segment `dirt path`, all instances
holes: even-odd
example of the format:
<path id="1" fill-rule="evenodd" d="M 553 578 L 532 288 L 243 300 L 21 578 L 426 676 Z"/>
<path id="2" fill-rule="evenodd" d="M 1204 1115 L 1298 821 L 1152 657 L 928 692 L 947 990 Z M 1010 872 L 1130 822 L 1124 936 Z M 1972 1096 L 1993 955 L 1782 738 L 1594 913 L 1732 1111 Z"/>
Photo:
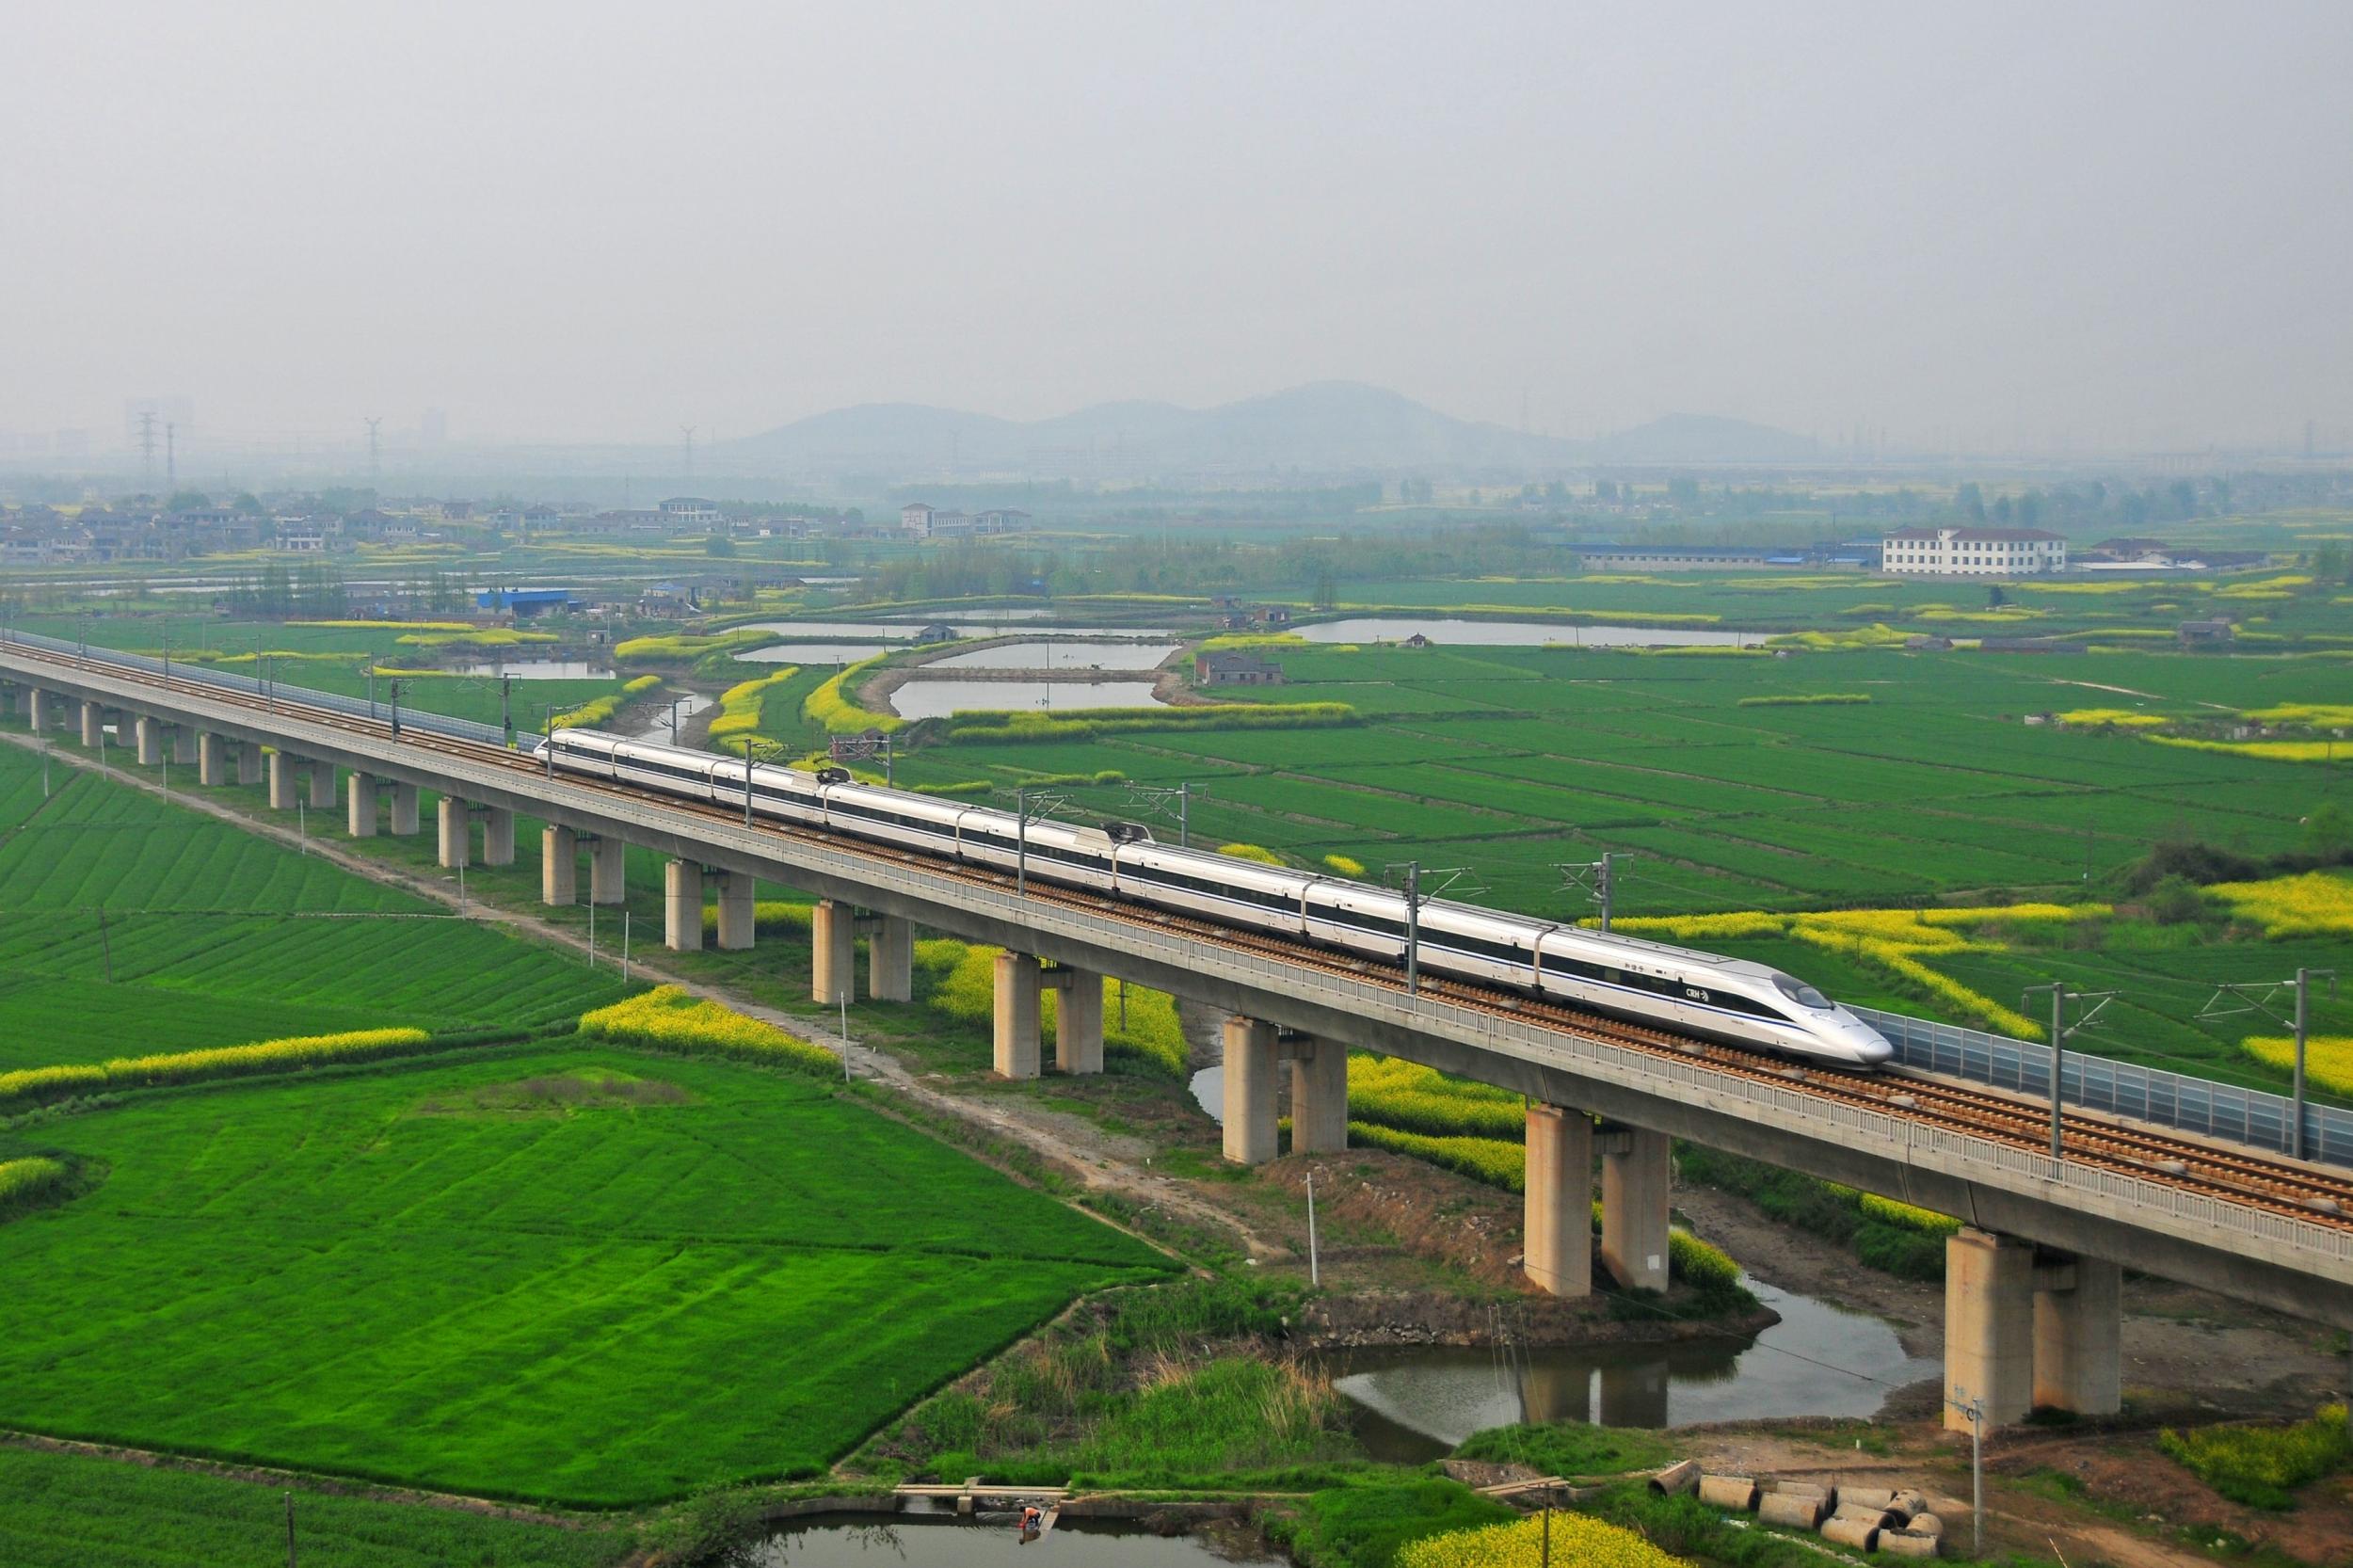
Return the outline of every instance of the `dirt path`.
<path id="1" fill-rule="evenodd" d="M 952 1116 L 1023 1146 L 1091 1191 L 1112 1192 L 1140 1207 L 1161 1210 L 1193 1224 L 1234 1235 L 1248 1256 L 1263 1260 L 1289 1258 L 1289 1248 L 1258 1233 L 1245 1219 L 1205 1200 L 1186 1184 L 1133 1165 L 1134 1151 L 1090 1121 L 1014 1096 L 968 1097 L 943 1091 L 883 1050 L 840 1035 L 803 1016 L 761 1005 L 712 984 L 677 975 L 660 963 L 632 956 L 632 973 L 724 1004 L 837 1054 L 845 1054 L 856 1076 L 894 1088 L 926 1110 Z M 462 905 L 456 889 L 351 851 L 332 839 L 304 836 L 261 813 L 248 814 L 216 799 L 163 792 L 156 781 L 109 767 L 103 776 L 324 859 L 371 881 L 397 888 L 486 924 L 498 925 L 584 957 L 589 950 L 585 935 L 512 909 L 469 898 Z M 56 761 L 93 774 L 102 772 L 95 760 L 52 747 Z M 39 749 L 30 736 L 8 733 L 0 737 L 24 749 Z"/>

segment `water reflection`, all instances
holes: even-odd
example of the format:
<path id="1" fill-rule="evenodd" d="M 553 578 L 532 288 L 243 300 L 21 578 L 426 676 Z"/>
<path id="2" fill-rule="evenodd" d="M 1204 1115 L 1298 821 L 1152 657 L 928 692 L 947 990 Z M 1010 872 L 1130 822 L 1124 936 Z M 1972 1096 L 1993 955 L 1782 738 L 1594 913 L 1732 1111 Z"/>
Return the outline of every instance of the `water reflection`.
<path id="1" fill-rule="evenodd" d="M 1487 621 L 1440 617 L 1355 617 L 1296 627 L 1299 635 L 1318 643 L 1359 643 L 1401 641 L 1418 632 L 1437 644 L 1473 646 L 1544 646 L 1549 644 L 1592 647 L 1687 646 L 1738 646 L 1762 639 L 1753 634 L 1685 629 L 1618 626 L 1576 626 L 1542 622 Z"/>
<path id="2" fill-rule="evenodd" d="M 1025 1553 L 1011 1521 L 969 1521 L 944 1514 L 902 1514 L 883 1523 L 864 1516 L 817 1515 L 778 1526 L 767 1538 L 730 1554 L 731 1568 L 877 1568 L 887 1564 L 905 1564 L 912 1568 L 988 1568 L 1038 1562 L 1040 1550 L 1072 1568 L 1206 1568 L 1216 1563 L 1246 1568 L 1275 1568 L 1284 1561 L 1255 1538 L 1227 1531 L 1163 1538 L 1132 1524 L 1068 1518 Z"/>
<path id="3" fill-rule="evenodd" d="M 917 679 L 909 680 L 890 696 L 890 705 L 897 713 L 910 719 L 941 716 L 956 712 L 976 711 L 1148 707 L 1157 703 L 1152 681 L 1000 681 Z"/>
<path id="4" fill-rule="evenodd" d="M 1584 1420 L 1605 1425 L 1653 1428 L 1765 1418 L 1873 1416 L 1895 1389 L 1939 1373 L 1934 1360 L 1909 1356 L 1887 1322 L 1749 1278 L 1748 1287 L 1783 1320 L 1752 1340 L 1726 1339 L 1512 1352 L 1449 1347 L 1339 1352 L 1330 1359 L 1336 1388 L 1359 1407 L 1359 1434 L 1375 1456 L 1409 1464 L 1435 1458 L 1481 1429 L 1519 1421 Z"/>

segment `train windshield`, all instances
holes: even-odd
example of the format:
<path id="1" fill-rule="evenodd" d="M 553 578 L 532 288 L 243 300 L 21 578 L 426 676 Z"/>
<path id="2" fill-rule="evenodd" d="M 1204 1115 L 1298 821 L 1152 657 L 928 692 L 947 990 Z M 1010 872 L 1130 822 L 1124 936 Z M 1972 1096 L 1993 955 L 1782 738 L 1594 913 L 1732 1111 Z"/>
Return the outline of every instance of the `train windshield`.
<path id="1" fill-rule="evenodd" d="M 1833 1003 L 1817 989 L 1785 974 L 1775 973 L 1772 984 L 1788 999 L 1807 1008 L 1823 1011 L 1833 1010 Z"/>

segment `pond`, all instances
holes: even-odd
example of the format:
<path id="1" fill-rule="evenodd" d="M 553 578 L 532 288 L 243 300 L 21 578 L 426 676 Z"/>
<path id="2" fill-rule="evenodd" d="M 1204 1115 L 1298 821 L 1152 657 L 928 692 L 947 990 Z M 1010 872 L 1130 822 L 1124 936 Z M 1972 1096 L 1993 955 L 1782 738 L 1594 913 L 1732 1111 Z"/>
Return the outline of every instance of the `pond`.
<path id="1" fill-rule="evenodd" d="M 1230 1531 L 1164 1538 L 1127 1522 L 1070 1519 L 1025 1550 L 1010 1519 L 968 1520 L 946 1512 L 888 1515 L 813 1515 L 776 1526 L 763 1539 L 727 1560 L 744 1568 L 1031 1568 L 1042 1560 L 1077 1568 L 1277 1568 L 1286 1561 L 1251 1537 Z"/>
<path id="2" fill-rule="evenodd" d="M 1356 1433 L 1375 1458 L 1417 1464 L 1440 1456 L 1479 1430 L 1521 1421 L 1585 1420 L 1608 1426 L 1663 1428 L 1711 1422 L 1806 1416 L 1870 1417 L 1898 1387 L 1941 1375 L 1938 1361 L 1908 1355 L 1889 1323 L 1750 1278 L 1744 1283 L 1783 1320 L 1751 1340 L 1730 1338 L 1652 1345 L 1618 1344 L 1547 1350 L 1514 1349 L 1506 1362 L 1492 1349 L 1440 1347 L 1335 1352 L 1324 1359 L 1337 1389 L 1356 1407 Z"/>
<path id="3" fill-rule="evenodd" d="M 906 719 L 936 717 L 966 711 L 1146 708 L 1157 704 L 1152 681 L 1030 681 L 933 680 L 917 679 L 901 685 L 888 700 L 893 711 Z"/>
<path id="4" fill-rule="evenodd" d="M 827 665 L 854 664 L 891 650 L 889 645 L 842 642 L 773 645 L 736 655 L 738 661 L 777 664 L 819 664 Z"/>
<path id="5" fill-rule="evenodd" d="M 1620 626 L 1575 626 L 1555 623 L 1430 617 L 1359 617 L 1300 626 L 1294 629 L 1303 638 L 1319 643 L 1368 643 L 1402 640 L 1417 632 L 1441 645 L 1628 647 L 1650 646 L 1743 646 L 1763 641 L 1762 634 L 1689 629 Z"/>
<path id="6" fill-rule="evenodd" d="M 1178 648 L 1175 643 L 1027 641 L 957 653 L 930 663 L 928 669 L 976 668 L 1026 670 L 1039 668 L 1152 670 Z"/>
<path id="7" fill-rule="evenodd" d="M 507 662 L 484 662 L 456 666 L 456 673 L 468 676 L 493 678 L 505 674 L 520 680 L 544 680 L 613 679 L 616 673 L 611 668 L 578 660 L 518 661 Z"/>

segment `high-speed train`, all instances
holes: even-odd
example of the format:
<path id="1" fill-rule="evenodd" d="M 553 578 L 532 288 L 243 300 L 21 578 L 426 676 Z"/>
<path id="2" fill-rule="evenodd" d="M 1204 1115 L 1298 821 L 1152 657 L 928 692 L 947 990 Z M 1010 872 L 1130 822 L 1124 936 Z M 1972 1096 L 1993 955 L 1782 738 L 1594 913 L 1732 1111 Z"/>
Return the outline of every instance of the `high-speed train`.
<path id="1" fill-rule="evenodd" d="M 1087 827 L 1016 815 L 937 797 L 855 782 L 844 770 L 801 771 L 568 728 L 548 738 L 552 768 L 743 811 L 748 787 L 753 816 L 868 839 L 950 858 L 1011 870 L 1022 860 L 1029 875 L 1239 926 L 1275 932 L 1394 962 L 1401 961 L 1408 931 L 1404 896 L 1378 886 L 1159 843 L 1137 824 Z M 1849 1068 L 1876 1068 L 1894 1054 L 1881 1035 L 1809 984 L 1764 965 L 1427 898 L 1418 906 L 1417 964 L 1422 970 L 1497 984 L 1652 1025 Z"/>

